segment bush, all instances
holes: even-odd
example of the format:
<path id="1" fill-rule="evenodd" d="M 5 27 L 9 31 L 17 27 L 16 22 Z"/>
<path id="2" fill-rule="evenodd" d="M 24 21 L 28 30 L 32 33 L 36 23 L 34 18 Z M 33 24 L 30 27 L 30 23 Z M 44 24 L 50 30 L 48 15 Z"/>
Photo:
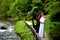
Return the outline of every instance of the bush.
<path id="1" fill-rule="evenodd" d="M 24 21 L 18 21 L 16 24 L 15 31 L 21 38 L 23 40 L 35 40 L 35 39 L 31 31 L 23 22 Z"/>
<path id="2" fill-rule="evenodd" d="M 47 13 L 48 11 L 47 19 L 46 17 L 46 22 L 45 27 L 46 25 L 46 30 L 48 31 L 49 39 L 52 40 L 60 40 L 60 31 L 59 33 L 60 29 L 60 26 L 59 28 L 60 24 L 60 14 L 59 16 L 60 12 L 60 6 L 59 8 L 60 2 L 58 1 L 52 1 L 54 2 L 51 1 L 47 3 L 44 8 Z M 58 37 L 58 35 L 59 35 L 59 36 Z"/>
<path id="3" fill-rule="evenodd" d="M 48 30 L 49 39 L 52 40 L 60 40 L 60 21 L 58 20 L 60 20 L 59 16 L 60 18 L 59 12 L 54 13 L 56 14 L 51 14 L 47 15 L 46 21 L 46 25 L 44 26 L 46 26 L 46 30 Z"/>

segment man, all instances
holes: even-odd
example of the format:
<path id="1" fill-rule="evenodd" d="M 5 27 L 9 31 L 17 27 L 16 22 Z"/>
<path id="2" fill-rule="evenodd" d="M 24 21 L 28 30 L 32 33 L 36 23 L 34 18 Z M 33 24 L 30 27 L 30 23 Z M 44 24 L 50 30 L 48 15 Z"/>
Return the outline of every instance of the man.
<path id="1" fill-rule="evenodd" d="M 39 32 L 40 20 L 41 16 L 40 13 L 36 19 L 37 22 L 36 27 L 36 32 L 38 33 Z"/>

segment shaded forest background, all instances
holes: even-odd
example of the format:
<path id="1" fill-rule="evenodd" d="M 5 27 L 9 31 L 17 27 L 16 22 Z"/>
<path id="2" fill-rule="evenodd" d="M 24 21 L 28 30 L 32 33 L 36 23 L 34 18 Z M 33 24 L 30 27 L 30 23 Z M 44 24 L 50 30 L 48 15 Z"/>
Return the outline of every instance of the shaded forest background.
<path id="1" fill-rule="evenodd" d="M 60 35 L 60 26 L 59 28 L 60 24 L 60 0 L 0 0 L 0 19 L 12 18 L 16 20 L 20 20 L 24 19 L 27 20 L 31 20 L 32 18 L 33 15 L 35 18 L 39 15 L 37 14 L 39 14 L 43 11 L 45 10 L 46 13 L 47 11 L 46 20 L 46 24 L 45 22 L 46 26 L 45 24 L 46 28 L 46 29 L 51 38 L 55 40 L 55 39 L 59 39 Z"/>
<path id="2" fill-rule="evenodd" d="M 32 14 L 33 16 L 36 17 L 37 15 L 40 14 L 41 12 L 45 10 L 47 12 L 47 14 L 53 14 L 53 15 L 56 14 L 58 12 L 59 13 L 60 10 L 60 1 L 59 0 L 0 0 L 0 17 L 3 17 L 3 18 L 14 18 L 18 20 L 18 19 L 25 19 L 25 18 L 28 18 L 31 19 L 32 16 Z M 34 14 L 34 15 L 33 14 Z M 30 18 L 29 17 L 30 17 Z M 53 19 L 54 20 L 54 19 Z"/>
<path id="3" fill-rule="evenodd" d="M 58 11 L 60 11 L 59 8 L 60 10 L 60 5 L 58 4 L 60 4 L 59 0 L 0 0 L 0 17 L 7 18 L 9 17 L 17 19 L 24 19 L 27 15 L 27 17 L 30 16 L 31 17 L 33 14 L 34 12 L 34 16 L 36 16 L 42 12 L 44 10 L 49 14 L 54 14 Z M 52 11 L 53 11 L 53 12 L 52 13 Z M 32 18 L 30 18 L 30 19 L 31 19 Z"/>

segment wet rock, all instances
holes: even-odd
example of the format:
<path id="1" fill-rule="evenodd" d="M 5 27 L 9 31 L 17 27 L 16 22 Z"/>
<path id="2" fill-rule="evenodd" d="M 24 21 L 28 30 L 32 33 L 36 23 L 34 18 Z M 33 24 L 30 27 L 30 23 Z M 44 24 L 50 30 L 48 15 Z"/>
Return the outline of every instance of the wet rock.
<path id="1" fill-rule="evenodd" d="M 0 29 L 7 29 L 8 27 L 9 26 L 3 23 L 0 23 Z"/>

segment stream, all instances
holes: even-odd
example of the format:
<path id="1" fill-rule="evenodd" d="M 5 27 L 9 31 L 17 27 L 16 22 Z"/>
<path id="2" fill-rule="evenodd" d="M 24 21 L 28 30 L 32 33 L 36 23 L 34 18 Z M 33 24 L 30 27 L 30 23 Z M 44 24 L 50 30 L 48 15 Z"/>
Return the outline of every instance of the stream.
<path id="1" fill-rule="evenodd" d="M 22 40 L 20 38 L 14 31 L 15 24 L 12 22 L 10 22 L 0 21 L 0 40 Z M 7 28 L 4 27 L 8 26 L 7 27 Z"/>

